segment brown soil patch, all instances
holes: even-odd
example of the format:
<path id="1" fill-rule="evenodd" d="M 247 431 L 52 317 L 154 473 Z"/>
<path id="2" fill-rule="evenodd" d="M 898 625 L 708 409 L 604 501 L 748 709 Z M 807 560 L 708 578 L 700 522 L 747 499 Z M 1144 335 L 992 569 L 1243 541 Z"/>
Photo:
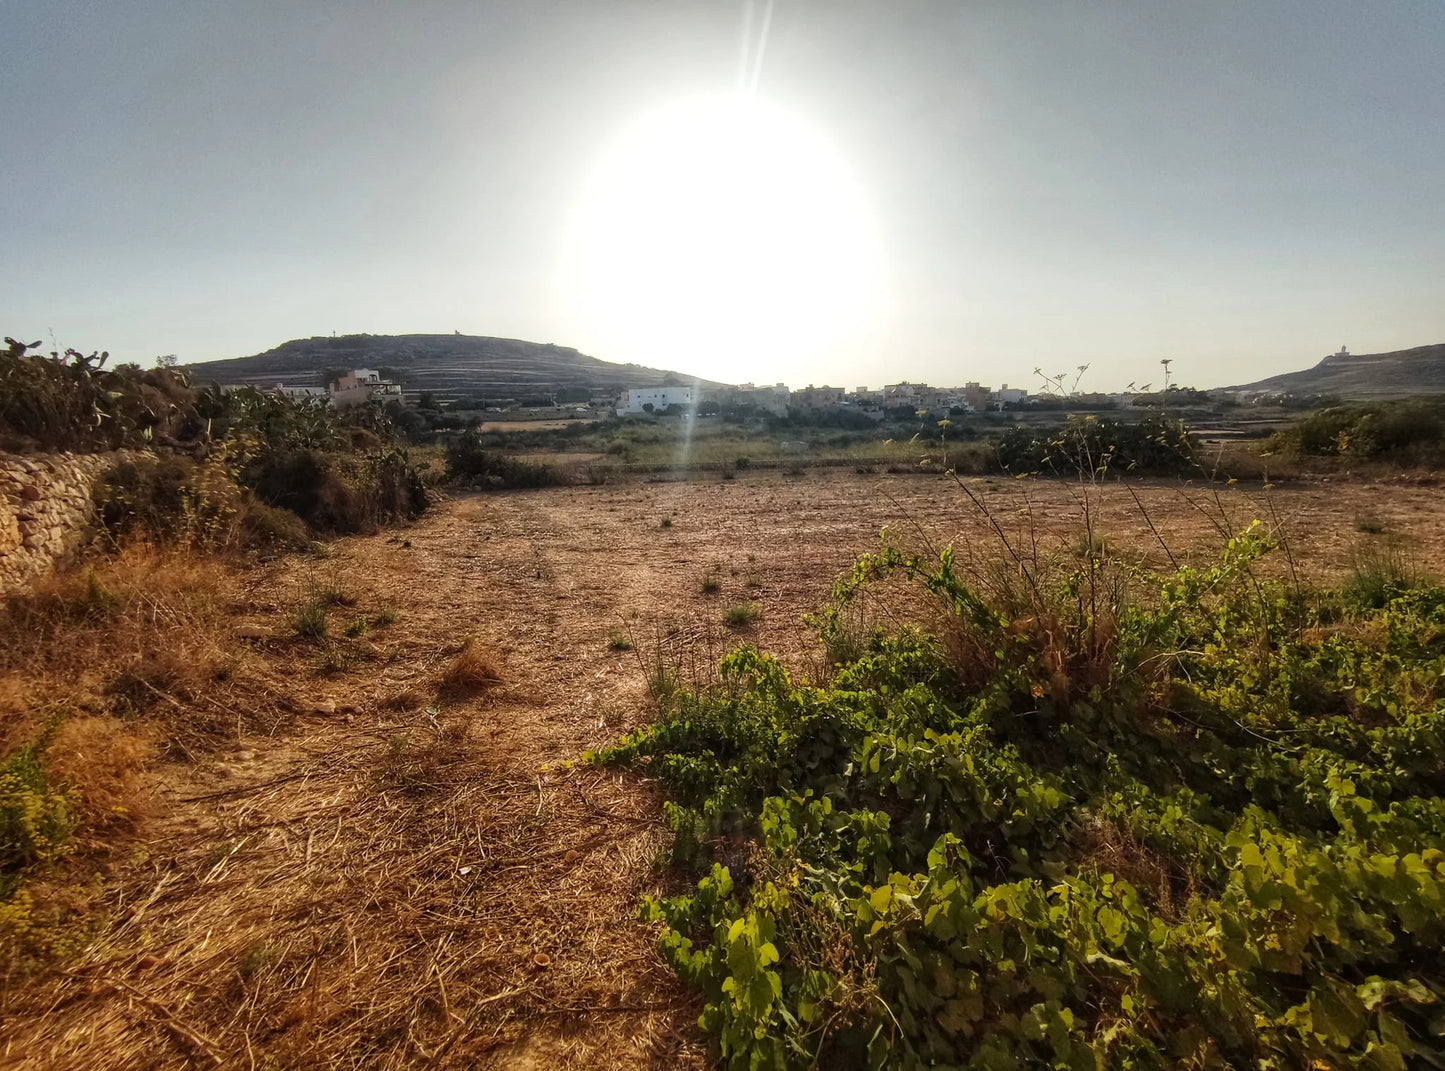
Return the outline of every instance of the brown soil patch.
<path id="1" fill-rule="evenodd" d="M 590 423 L 594 421 L 589 416 L 569 419 L 493 420 L 483 422 L 478 429 L 482 432 L 504 432 L 545 431 L 562 429 L 577 423 Z"/>
<path id="2" fill-rule="evenodd" d="M 656 794 L 634 776 L 569 764 L 647 718 L 645 670 L 658 659 L 704 680 L 724 649 L 744 639 L 779 653 L 801 674 L 821 661 L 800 619 L 886 524 L 918 545 L 955 541 L 961 555 L 998 556 L 994 527 L 950 480 L 813 474 L 800 479 L 758 473 L 730 481 L 642 484 L 457 497 L 404 532 L 338 541 L 328 562 L 289 557 L 235 577 L 234 618 L 257 627 L 255 638 L 234 643 L 267 664 L 301 715 L 269 735 L 245 726 L 219 750 L 158 771 L 160 815 L 106 887 L 107 918 L 91 945 L 47 975 L 2 992 L 0 1046 L 6 1067 L 703 1067 L 697 1003 L 657 958 L 652 931 L 634 918 L 638 898 L 672 880 L 653 867 L 666 838 Z M 1180 562 L 1214 555 L 1226 532 L 1258 517 L 1284 532 L 1297 568 L 1317 577 L 1344 571 L 1366 512 L 1407 538 L 1422 568 L 1438 573 L 1445 564 L 1445 500 L 1430 487 L 1337 483 L 1263 491 L 1141 484 L 1136 493 L 1108 486 L 1096 498 L 1096 526 L 1112 546 L 1164 564 L 1160 536 Z M 1067 546 L 1077 539 L 1078 489 L 1067 484 L 975 479 L 967 484 L 1010 538 Z M 336 601 L 330 638 L 316 645 L 291 638 L 290 622 L 322 568 L 355 604 Z M 501 678 L 474 692 L 439 691 L 438 682 L 470 635 Z M 737 632 L 722 625 L 725 608 L 743 600 L 761 605 L 759 620 Z M 343 640 L 343 624 L 394 606 L 397 621 Z M 631 652 L 608 646 L 619 629 L 632 636 Z"/>

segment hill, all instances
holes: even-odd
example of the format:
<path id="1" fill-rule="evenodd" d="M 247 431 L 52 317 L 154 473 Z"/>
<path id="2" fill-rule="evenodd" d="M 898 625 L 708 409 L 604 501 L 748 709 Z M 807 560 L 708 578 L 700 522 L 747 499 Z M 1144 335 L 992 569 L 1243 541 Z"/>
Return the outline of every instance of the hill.
<path id="1" fill-rule="evenodd" d="M 288 386 L 323 385 L 330 374 L 361 367 L 386 370 L 410 394 L 429 390 L 441 401 L 464 395 L 497 398 L 550 394 L 565 389 L 611 392 L 630 388 L 694 382 L 693 377 L 672 371 L 603 361 L 567 347 L 512 339 L 455 334 L 355 335 L 296 339 L 254 356 L 187 364 L 193 383 L 249 384 L 268 387 L 284 381 Z"/>
<path id="2" fill-rule="evenodd" d="M 1266 391 L 1308 396 L 1327 395 L 1346 400 L 1376 400 L 1431 393 L 1445 393 L 1445 343 L 1380 354 L 1354 355 L 1343 352 L 1327 356 L 1311 369 L 1279 375 L 1248 384 L 1225 388 L 1230 391 Z"/>

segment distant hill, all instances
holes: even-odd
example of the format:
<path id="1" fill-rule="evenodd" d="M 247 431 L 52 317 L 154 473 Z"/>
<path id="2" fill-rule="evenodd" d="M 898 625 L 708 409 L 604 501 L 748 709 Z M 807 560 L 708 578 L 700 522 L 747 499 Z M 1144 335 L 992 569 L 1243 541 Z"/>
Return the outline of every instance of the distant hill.
<path id="1" fill-rule="evenodd" d="M 1386 353 L 1362 355 L 1331 354 L 1310 369 L 1279 375 L 1251 383 L 1224 389 L 1232 391 L 1262 391 L 1287 393 L 1299 396 L 1329 395 L 1345 400 L 1369 400 L 1395 398 L 1428 393 L 1445 393 L 1445 343 Z"/>
<path id="2" fill-rule="evenodd" d="M 603 361 L 567 347 L 509 339 L 455 334 L 357 335 L 296 339 L 254 356 L 186 364 L 194 384 L 275 386 L 279 382 L 289 386 L 324 385 L 327 375 L 358 368 L 384 369 L 398 381 L 409 396 L 428 390 L 441 402 L 463 395 L 497 398 L 544 395 L 571 388 L 602 392 L 669 384 L 689 384 L 696 380 L 679 372 Z"/>

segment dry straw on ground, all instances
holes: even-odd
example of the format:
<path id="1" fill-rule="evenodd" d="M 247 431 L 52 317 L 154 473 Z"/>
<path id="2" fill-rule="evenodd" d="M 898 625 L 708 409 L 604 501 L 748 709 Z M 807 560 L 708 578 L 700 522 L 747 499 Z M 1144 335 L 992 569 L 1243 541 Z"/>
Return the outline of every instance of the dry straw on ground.
<path id="1" fill-rule="evenodd" d="M 457 694 L 469 694 L 501 682 L 501 674 L 492 658 L 484 652 L 475 638 L 468 638 L 463 644 L 461 649 L 440 676 L 440 686 L 446 692 Z"/>
<path id="2" fill-rule="evenodd" d="M 8 745 L 40 725 L 51 702 L 73 706 L 66 772 L 87 792 L 94 821 L 111 812 L 113 831 L 86 858 L 105 883 L 89 900 L 96 925 L 54 969 L 0 984 L 0 1063 L 7 1067 L 704 1067 L 695 1000 L 657 959 L 652 932 L 634 916 L 639 896 L 680 879 L 653 866 L 667 839 L 656 794 L 634 776 L 568 764 L 647 717 L 649 676 L 660 666 L 684 685 L 707 681 L 718 654 L 737 641 L 693 579 L 711 562 L 749 577 L 746 595 L 764 608 L 749 637 L 801 674 L 822 661 L 799 618 L 817 607 L 834 579 L 888 524 L 981 561 L 992 537 L 973 506 L 942 479 L 742 476 L 726 483 L 613 486 L 454 499 L 405 534 L 340 540 L 328 566 L 345 578 L 359 614 L 395 622 L 320 644 L 294 638 L 288 625 L 312 560 L 295 557 L 243 569 L 147 552 L 97 570 L 94 587 L 83 570 L 4 619 L 0 645 L 0 725 Z M 1357 515 L 1368 508 L 1394 531 L 1408 532 L 1422 568 L 1445 565 L 1445 506 L 1431 489 L 1309 486 L 1272 493 L 1301 561 L 1322 576 L 1348 568 Z M 1100 493 L 1099 531 L 1112 543 L 1164 562 L 1153 526 L 1183 562 L 1203 559 L 1220 540 L 1196 489 L 1157 485 L 1139 488 L 1149 517 L 1118 487 Z M 970 485 L 1004 526 L 1068 548 L 1078 513 L 1076 489 L 982 481 Z M 475 692 L 439 688 L 457 660 L 457 620 L 481 631 L 471 649 L 493 663 Z M 1231 519 L 1269 516 L 1257 493 L 1224 492 Z M 1146 868 L 1150 860 L 1101 834 L 1101 848 Z M 637 647 L 622 652 L 608 642 L 621 621 Z M 130 780 L 148 746 L 147 781 Z M 240 622 L 255 626 L 257 639 L 235 639 Z M 679 520 L 666 535 L 655 524 L 664 514 Z M 88 887 L 83 873 L 58 890 Z"/>

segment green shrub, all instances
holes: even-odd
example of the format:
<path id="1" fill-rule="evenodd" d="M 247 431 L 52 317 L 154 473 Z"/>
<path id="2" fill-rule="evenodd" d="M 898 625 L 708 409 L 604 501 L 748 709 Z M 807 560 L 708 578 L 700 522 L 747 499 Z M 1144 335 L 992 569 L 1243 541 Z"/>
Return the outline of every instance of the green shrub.
<path id="1" fill-rule="evenodd" d="M 265 504 L 292 512 L 312 527 L 326 533 L 361 533 L 374 531 L 382 524 L 415 517 L 426 507 L 426 493 L 418 476 L 398 454 L 371 455 L 306 448 L 258 455 L 242 472 L 241 479 Z"/>
<path id="2" fill-rule="evenodd" d="M 242 494 L 230 474 L 215 464 L 199 464 L 184 456 L 170 454 L 162 456 L 146 455 L 119 463 L 98 481 L 92 494 L 101 524 L 115 540 L 140 535 L 160 542 L 202 546 L 219 546 L 231 541 L 242 507 Z"/>
<path id="3" fill-rule="evenodd" d="M 1181 422 L 1153 414 L 1138 422 L 1128 423 L 1106 418 L 1069 416 L 1062 425 L 1044 429 L 1018 425 L 1009 428 L 1000 439 L 997 448 L 998 461 L 1005 471 L 1015 474 L 1041 473 L 1070 475 L 1107 472 L 1166 475 L 1183 474 L 1198 469 L 1195 444 Z"/>
<path id="4" fill-rule="evenodd" d="M 1273 435 L 1265 444 L 1265 450 L 1289 456 L 1341 457 L 1352 461 L 1380 460 L 1406 464 L 1438 465 L 1445 461 L 1445 403 L 1437 399 L 1412 399 L 1324 409 L 1305 418 L 1293 426 Z"/>
<path id="5" fill-rule="evenodd" d="M 1445 741 L 1445 589 L 1422 584 L 1365 608 L 1340 591 L 1299 592 L 1253 568 L 1270 547 L 1257 526 L 1231 542 L 1215 565 L 1156 576 L 1094 557 L 1053 578 L 1031 573 L 1007 589 L 960 573 L 950 550 L 931 560 L 887 548 L 860 561 L 817 620 L 820 638 L 844 659 L 821 685 L 795 683 L 778 660 L 747 646 L 724 657 L 717 688 L 666 693 L 656 721 L 593 760 L 641 767 L 667 789 L 677 861 L 698 866 L 692 892 L 646 901 L 664 957 L 706 1002 L 700 1022 L 717 1040 L 725 1066 L 741 1068 L 1110 1067 L 1437 1067 L 1445 1057 L 1445 783 L 1438 760 Z M 893 591 L 923 625 L 881 627 L 862 643 L 838 635 L 857 626 L 851 614 Z"/>
<path id="6" fill-rule="evenodd" d="M 490 489 L 535 488 L 556 485 L 565 482 L 561 475 L 550 467 L 533 465 L 518 461 L 486 447 L 476 433 L 469 433 L 451 440 L 447 449 L 447 471 L 452 480 L 470 485 Z"/>
<path id="7" fill-rule="evenodd" d="M 75 804 L 70 794 L 51 785 L 46 768 L 46 751 L 54 735 L 53 727 L 37 741 L 17 748 L 0 766 L 0 902 L 8 901 L 18 889 L 22 871 L 28 866 L 53 859 L 63 851 L 74 827 Z"/>
<path id="8" fill-rule="evenodd" d="M 385 523 L 418 516 L 428 500 L 420 476 L 396 446 L 395 428 L 379 406 L 356 406 L 338 412 L 323 401 L 289 399 L 253 388 L 192 390 L 183 373 L 172 368 L 105 367 L 107 355 L 67 351 L 48 358 L 29 352 L 37 346 L 8 339 L 0 355 L 0 448 L 94 451 L 127 447 L 152 453 L 120 464 L 97 485 L 94 497 L 101 522 L 116 539 L 134 536 L 197 545 L 303 545 L 308 535 L 301 520 L 322 532 L 367 532 Z M 300 522 L 275 513 L 275 509 L 288 509 Z"/>
<path id="9" fill-rule="evenodd" d="M 143 448 L 164 437 L 175 439 L 177 433 L 199 440 L 204 426 L 192 404 L 192 395 L 183 373 L 171 368 L 144 370 L 130 364 L 107 369 L 108 353 L 52 352 L 48 357 L 29 352 L 40 347 L 7 338 L 0 352 L 0 449 L 38 448 L 43 450 L 100 451 L 124 447 Z"/>

